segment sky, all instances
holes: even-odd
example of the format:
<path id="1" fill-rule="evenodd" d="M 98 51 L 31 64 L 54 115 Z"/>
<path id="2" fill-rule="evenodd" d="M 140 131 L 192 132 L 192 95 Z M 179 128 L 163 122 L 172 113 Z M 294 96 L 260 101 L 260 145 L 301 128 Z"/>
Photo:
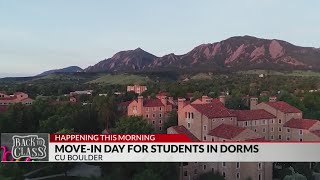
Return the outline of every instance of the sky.
<path id="1" fill-rule="evenodd" d="M 101 60 L 110 57 L 118 51 L 134 49 L 139 47 L 157 56 L 162 56 L 169 53 L 184 54 L 200 44 L 217 42 L 233 36 L 249 35 L 269 39 L 281 39 L 297 45 L 304 46 L 320 47 L 320 0 L 303 1 L 299 0 L 199 0 L 161 0 L 156 1 L 144 0 L 115 0 L 30 0 L 26 1 L 16 0 L 0 0 L 0 77 L 15 76 L 26 76 L 35 75 L 47 70 L 61 68 L 74 65 L 84 68 L 95 64 Z"/>

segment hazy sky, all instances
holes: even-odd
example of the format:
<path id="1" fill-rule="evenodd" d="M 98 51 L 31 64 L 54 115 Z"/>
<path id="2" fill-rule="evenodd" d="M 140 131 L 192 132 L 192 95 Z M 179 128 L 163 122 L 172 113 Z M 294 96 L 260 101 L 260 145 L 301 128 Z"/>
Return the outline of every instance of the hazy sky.
<path id="1" fill-rule="evenodd" d="M 249 35 L 271 39 L 275 38 L 285 40 L 297 45 L 320 47 L 320 0 L 314 0 L 222 0 L 143 0 L 20 0 L 0 0 L 0 77 L 7 76 L 15 76 L 34 75 L 46 70 L 65 67 L 72 65 L 77 65 L 83 68 L 96 63 L 102 59 L 110 57 L 117 51 L 132 49 L 139 47 L 158 56 L 162 56 L 168 53 L 183 54 L 200 44 L 220 41 L 229 37 L 239 35 Z"/>

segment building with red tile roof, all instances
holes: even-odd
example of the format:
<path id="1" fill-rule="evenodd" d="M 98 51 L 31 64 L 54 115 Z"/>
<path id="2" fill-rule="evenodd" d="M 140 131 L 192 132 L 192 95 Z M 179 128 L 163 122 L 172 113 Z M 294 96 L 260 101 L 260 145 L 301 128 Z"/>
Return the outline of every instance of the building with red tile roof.
<path id="1" fill-rule="evenodd" d="M 250 98 L 250 110 L 231 110 L 224 107 L 224 98 L 214 99 L 204 96 L 190 103 L 183 98 L 178 98 L 178 126 L 183 127 L 181 131 L 185 132 L 189 132 L 195 137 L 201 141 L 234 141 L 257 142 L 282 141 L 311 141 L 320 140 L 320 125 L 319 121 L 315 120 L 302 119 L 302 112 L 288 103 L 276 100 L 276 97 L 270 97 L 268 102 L 259 103 L 257 98 Z M 203 166 L 216 169 L 224 173 L 227 179 L 236 179 L 235 173 L 244 178 L 249 176 L 255 179 L 259 179 L 259 177 L 270 180 L 272 179 L 272 163 L 242 163 L 240 167 L 236 168 L 236 163 L 224 163 L 224 166 L 219 163 L 199 163 Z M 199 175 L 193 173 L 195 166 L 188 165 L 183 167 L 185 174 L 192 174 L 191 179 Z M 248 172 L 245 167 L 255 167 L 259 165 L 265 167 L 260 170 Z M 180 131 L 175 129 L 175 132 Z M 191 178 L 188 177 L 182 179 Z"/>
<path id="2" fill-rule="evenodd" d="M 1 108 L 0 112 L 5 112 L 7 110 L 7 106 L 11 105 L 9 104 L 21 103 L 25 105 L 30 105 L 35 101 L 28 97 L 28 94 L 21 92 L 17 92 L 12 95 L 7 95 L 3 93 L 0 93 L 0 104 Z"/>
<path id="3" fill-rule="evenodd" d="M 191 106 L 199 112 L 205 116 L 210 119 L 215 118 L 231 117 L 235 117 L 236 116 L 233 112 L 226 108 L 220 103 L 210 103 L 206 104 L 190 104 L 190 106 Z"/>
<path id="4" fill-rule="evenodd" d="M 217 137 L 227 139 L 232 139 L 239 135 L 241 133 L 247 129 L 245 128 L 239 127 L 231 125 L 225 124 L 220 124 L 220 125 L 210 131 L 209 131 L 208 135 Z"/>
<path id="5" fill-rule="evenodd" d="M 298 129 L 304 129 L 308 130 L 309 129 L 316 124 L 319 123 L 319 120 L 307 119 L 292 119 L 290 120 L 285 123 L 284 123 L 283 127 L 286 127 Z"/>
<path id="6" fill-rule="evenodd" d="M 135 92 L 135 93 L 140 95 L 142 93 L 147 90 L 147 87 L 145 86 L 137 85 L 133 85 L 131 86 L 127 86 L 127 92 L 131 92 L 129 91 Z"/>
<path id="7" fill-rule="evenodd" d="M 240 121 L 249 121 L 253 120 L 268 119 L 272 119 L 277 117 L 274 115 L 262 109 L 256 109 L 254 110 L 233 110 L 232 112 L 237 116 L 237 120 Z"/>
<path id="8" fill-rule="evenodd" d="M 167 118 L 169 113 L 173 110 L 173 104 L 169 100 L 173 98 L 169 98 L 165 96 L 161 96 L 160 99 L 158 98 L 153 99 L 149 98 L 144 98 L 140 96 L 135 100 L 134 100 L 128 105 L 127 114 L 129 116 L 141 116 L 149 121 L 149 123 L 153 125 L 155 128 L 156 132 L 158 132 L 162 131 L 163 126 Z"/>
<path id="9" fill-rule="evenodd" d="M 269 137 L 268 129 L 264 129 L 264 133 L 262 132 L 263 128 L 267 128 L 270 120 L 270 123 L 276 119 L 276 116 L 265 110 L 230 110 L 224 106 L 225 101 L 225 97 L 221 97 L 216 99 L 211 98 L 204 96 L 192 102 L 187 102 L 185 98 L 178 98 L 178 124 L 179 130 L 175 127 L 171 127 L 168 129 L 168 133 L 184 133 L 191 134 L 200 141 L 233 141 L 261 142 L 270 141 L 265 137 Z M 224 174 L 226 179 L 237 179 L 237 176 L 245 179 L 248 177 L 259 179 L 259 177 L 263 177 L 268 180 L 272 180 L 272 163 L 242 163 L 237 169 L 237 163 L 233 162 L 226 163 L 187 163 L 188 165 L 183 166 L 183 170 L 184 174 L 188 174 L 190 176 L 183 176 L 183 180 L 196 178 L 199 174 L 214 170 L 217 170 Z M 263 170 L 254 169 L 254 167 L 258 167 L 259 166 L 264 166 Z M 254 129 L 261 126 L 261 131 Z M 246 169 L 252 169 L 254 170 L 250 171 Z M 196 169 L 198 173 L 194 173 Z M 245 170 L 246 174 L 242 174 Z"/>

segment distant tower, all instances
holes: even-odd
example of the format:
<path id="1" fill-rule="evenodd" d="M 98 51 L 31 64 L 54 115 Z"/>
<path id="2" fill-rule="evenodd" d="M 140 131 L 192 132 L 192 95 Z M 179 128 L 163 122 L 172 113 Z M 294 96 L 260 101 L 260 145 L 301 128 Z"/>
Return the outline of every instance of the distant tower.
<path id="1" fill-rule="evenodd" d="M 257 97 L 254 97 L 250 98 L 250 110 L 256 109 L 257 107 L 258 102 L 258 98 Z"/>

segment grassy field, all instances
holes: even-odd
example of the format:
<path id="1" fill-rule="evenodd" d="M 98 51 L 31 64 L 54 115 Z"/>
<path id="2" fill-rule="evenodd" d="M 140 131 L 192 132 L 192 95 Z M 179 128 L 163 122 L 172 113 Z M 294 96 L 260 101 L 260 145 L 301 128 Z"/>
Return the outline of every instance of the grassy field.
<path id="1" fill-rule="evenodd" d="M 104 75 L 94 80 L 87 82 L 90 83 L 107 84 L 116 84 L 120 85 L 133 84 L 144 84 L 150 81 L 151 80 L 147 77 L 136 75 L 125 74 L 121 74 L 119 75 Z"/>
<path id="2" fill-rule="evenodd" d="M 195 80 L 211 80 L 212 79 L 212 75 L 211 75 L 207 73 L 199 73 L 195 75 L 190 78 L 190 79 Z"/>
<path id="3" fill-rule="evenodd" d="M 308 71 L 301 71 L 297 70 L 288 72 L 281 72 L 270 70 L 250 70 L 246 71 L 240 71 L 237 73 L 244 74 L 259 74 L 276 75 L 292 76 L 309 77 L 320 77 L 320 72 Z"/>

